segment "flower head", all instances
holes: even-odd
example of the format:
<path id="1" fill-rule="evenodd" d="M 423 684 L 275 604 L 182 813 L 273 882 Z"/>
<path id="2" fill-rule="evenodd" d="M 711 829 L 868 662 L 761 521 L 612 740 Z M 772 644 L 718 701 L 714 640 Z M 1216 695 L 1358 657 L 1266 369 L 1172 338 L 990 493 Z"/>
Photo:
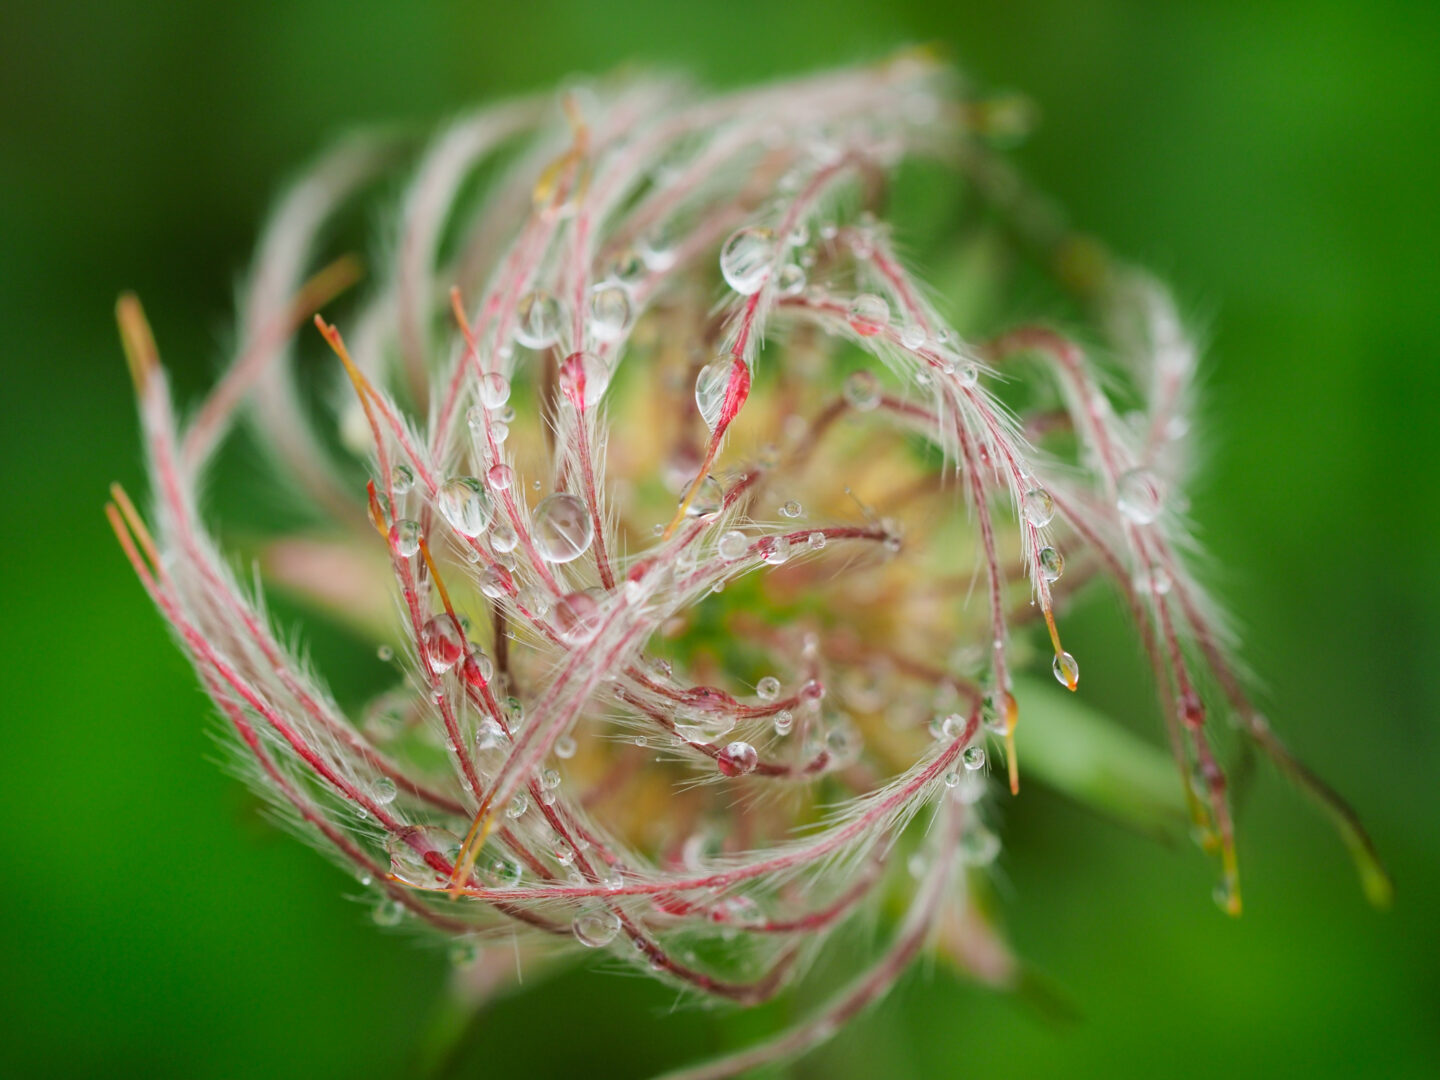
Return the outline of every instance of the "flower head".
<path id="1" fill-rule="evenodd" d="M 1011 965 L 971 891 L 998 849 L 989 806 L 1020 791 L 1016 735 L 1049 697 L 1081 686 L 1055 614 L 1072 593 L 1104 580 L 1122 601 L 1153 667 L 1186 812 L 1218 866 L 1222 908 L 1241 908 L 1235 837 L 1211 716 L 1220 711 L 1335 813 L 1378 900 L 1389 887 L 1349 809 L 1287 754 L 1249 700 L 1216 608 L 1192 573 L 1184 506 L 1195 351 L 1164 288 L 1075 235 L 1012 172 L 992 144 L 1024 110 L 968 98 L 925 57 L 905 57 L 715 98 L 668 81 L 625 81 L 482 109 L 447 128 L 413 169 L 383 268 L 356 311 L 313 323 L 337 358 L 330 412 L 307 404 L 288 361 L 295 339 L 357 276 L 350 257 L 310 270 L 317 234 L 394 156 L 382 142 L 350 142 L 322 161 L 284 200 L 262 242 L 240 315 L 240 346 L 216 388 L 181 422 L 138 303 L 123 298 L 118 313 L 139 396 L 154 495 L 153 529 L 118 488 L 109 514 L 123 546 L 233 733 L 256 786 L 303 834 L 373 887 L 380 922 L 409 921 L 478 942 L 517 932 L 613 953 L 699 994 L 754 1004 L 800 976 L 832 930 L 888 893 L 908 904 L 891 943 L 812 1021 L 705 1076 L 804 1049 L 887 988 L 938 924 L 947 948 L 979 975 L 1005 983 Z M 271 581 L 345 614 L 398 670 L 397 686 L 352 716 L 273 630 L 257 594 L 234 577 L 198 508 L 197 489 L 241 410 L 321 527 L 270 541 L 260 561 Z M 1055 279 L 1112 362 L 1102 367 L 1073 338 L 1034 324 L 974 341 L 907 266 L 882 215 L 901 164 L 918 158 L 955 170 L 986 214 Z M 477 208 L 468 196 L 482 162 L 493 176 Z M 1050 667 L 1062 690 L 1023 677 L 1035 665 Z"/>

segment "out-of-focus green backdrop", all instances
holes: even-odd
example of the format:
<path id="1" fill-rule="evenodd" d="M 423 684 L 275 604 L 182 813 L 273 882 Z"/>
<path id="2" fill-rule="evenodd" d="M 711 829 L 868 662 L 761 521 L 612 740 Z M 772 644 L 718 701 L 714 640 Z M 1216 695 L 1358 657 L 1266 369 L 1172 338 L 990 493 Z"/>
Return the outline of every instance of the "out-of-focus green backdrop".
<path id="1" fill-rule="evenodd" d="M 1242 810 L 1247 912 L 1237 923 L 1216 913 L 1200 855 L 1160 848 L 1034 790 L 1010 809 L 1002 877 L 1014 941 L 1080 1013 L 1063 1024 L 1024 1004 L 925 971 L 793 1074 L 800 1077 L 1440 1076 L 1440 699 L 1437 297 L 1440 6 L 1375 0 L 1189 4 L 882 0 L 388 4 L 363 0 L 188 5 L 11 0 L 0 12 L 0 490 L 4 505 L 0 852 L 0 1060 L 7 1075 L 402 1076 L 443 992 L 445 957 L 373 928 L 346 878 L 256 817 L 250 797 L 215 765 L 207 704 L 109 538 L 100 510 L 111 478 L 142 488 L 129 390 L 110 314 L 120 288 L 141 293 L 182 390 L 204 386 L 225 340 L 234 287 L 268 203 L 286 177 L 347 124 L 378 119 L 433 120 L 479 99 L 636 59 L 658 61 L 724 85 L 882 53 L 905 41 L 941 42 L 984 84 L 1025 89 L 1043 108 L 1044 124 L 1018 157 L 1083 227 L 1168 276 L 1208 330 L 1210 465 L 1193 501 L 1218 582 L 1245 629 L 1245 658 L 1264 677 L 1274 725 L 1361 809 L 1396 876 L 1399 900 L 1388 915 L 1368 911 L 1333 835 L 1283 782 L 1264 769 Z M 756 1034 L 778 1018 L 689 1011 L 668 1015 L 671 996 L 640 979 L 580 972 L 534 986 L 494 1007 L 460 1049 L 456 1075 L 636 1076 Z M 1144 697 L 1100 678 L 1091 693 L 1114 709 Z"/>

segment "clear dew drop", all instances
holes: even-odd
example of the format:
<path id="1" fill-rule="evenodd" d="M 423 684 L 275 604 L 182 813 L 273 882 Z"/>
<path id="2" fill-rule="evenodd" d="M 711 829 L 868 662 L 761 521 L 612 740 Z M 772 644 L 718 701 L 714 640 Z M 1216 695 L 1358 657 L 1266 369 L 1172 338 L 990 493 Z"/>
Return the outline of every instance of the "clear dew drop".
<path id="1" fill-rule="evenodd" d="M 559 387 L 566 400 L 577 409 L 588 408 L 597 404 L 608 386 L 610 375 L 610 369 L 604 360 L 595 353 L 583 351 L 569 354 L 560 365 L 558 376 Z"/>
<path id="2" fill-rule="evenodd" d="M 404 907 L 399 901 L 392 899 L 384 899 L 372 910 L 372 919 L 378 925 L 384 927 L 393 927 L 398 925 L 403 921 L 406 912 Z"/>
<path id="3" fill-rule="evenodd" d="M 727 712 L 718 712 L 686 706 L 676 710 L 673 720 L 677 736 L 684 740 L 693 743 L 703 743 L 714 742 L 730 732 L 735 727 L 735 718 Z"/>
<path id="4" fill-rule="evenodd" d="M 481 403 L 485 409 L 493 410 L 501 408 L 508 402 L 511 392 L 511 385 L 506 376 L 497 372 L 489 372 L 480 377 L 478 395 Z M 483 426 L 484 418 L 479 416 L 480 422 Z"/>
<path id="5" fill-rule="evenodd" d="M 974 771 L 982 769 L 986 763 L 986 752 L 984 748 L 978 745 L 973 745 L 966 748 L 962 754 L 962 763 L 967 770 Z"/>
<path id="6" fill-rule="evenodd" d="M 498 857 L 491 860 L 486 868 L 487 877 L 492 884 L 498 887 L 513 887 L 520 882 L 522 875 L 522 869 L 519 863 L 508 859 Z"/>
<path id="7" fill-rule="evenodd" d="M 768 279 L 776 253 L 775 236 L 769 228 L 749 227 L 735 231 L 727 240 L 720 254 L 720 268 L 725 281 L 734 291 L 743 295 L 751 295 L 759 291 Z"/>
<path id="8" fill-rule="evenodd" d="M 851 328 L 862 337 L 874 336 L 880 333 L 890 324 L 890 306 L 884 298 L 872 293 L 862 293 L 853 299 L 847 311 L 847 319 Z"/>
<path id="9" fill-rule="evenodd" d="M 380 805 L 387 805 L 393 802 L 397 795 L 397 789 L 395 783 L 387 777 L 382 776 L 375 781 L 372 789 L 374 801 Z"/>
<path id="10" fill-rule="evenodd" d="M 601 606 L 591 590 L 581 590 L 567 595 L 557 600 L 550 614 L 558 637 L 566 644 L 582 644 L 592 639 L 598 631 L 601 618 Z"/>
<path id="11" fill-rule="evenodd" d="M 952 789 L 956 788 L 961 783 L 961 774 L 952 770 L 946 773 L 942 779 L 946 787 Z"/>
<path id="12" fill-rule="evenodd" d="M 765 676 L 760 679 L 756 685 L 756 694 L 761 700 L 772 701 L 778 698 L 782 688 L 780 680 L 774 676 Z"/>
<path id="13" fill-rule="evenodd" d="M 487 567 L 481 572 L 479 582 L 482 593 L 489 598 L 495 599 L 505 595 L 510 578 L 508 571 L 501 567 L 493 565 Z"/>
<path id="14" fill-rule="evenodd" d="M 781 295 L 789 297 L 801 294 L 805 289 L 807 282 L 806 270 L 796 263 L 789 263 L 782 267 L 777 276 L 777 287 Z"/>
<path id="15" fill-rule="evenodd" d="M 1078 664 L 1072 655 L 1067 652 L 1063 652 L 1055 657 L 1052 663 L 1052 670 L 1056 678 L 1060 683 L 1068 688 L 1072 688 L 1078 683 L 1079 673 Z"/>
<path id="16" fill-rule="evenodd" d="M 973 363 L 964 363 L 956 369 L 955 376 L 961 387 L 970 388 L 976 386 L 979 381 L 979 367 Z"/>
<path id="17" fill-rule="evenodd" d="M 1157 478 L 1146 469 L 1134 469 L 1123 474 L 1117 482 L 1117 507 L 1126 518 L 1138 525 L 1149 525 L 1159 517 L 1163 506 L 1163 491 Z"/>
<path id="18" fill-rule="evenodd" d="M 542 349 L 550 347 L 558 340 L 563 326 L 564 314 L 560 301 L 546 291 L 534 291 L 523 297 L 517 307 L 514 337 L 520 344 L 532 349 Z"/>
<path id="19" fill-rule="evenodd" d="M 872 371 L 860 370 L 849 374 L 844 381 L 842 392 L 845 400 L 855 411 L 872 411 L 880 404 L 881 394 L 879 381 Z"/>
<path id="20" fill-rule="evenodd" d="M 749 545 L 749 541 L 745 534 L 736 530 L 731 530 L 724 533 L 717 542 L 717 551 L 721 558 L 732 561 L 742 558 L 747 552 Z"/>
<path id="21" fill-rule="evenodd" d="M 487 481 L 490 487 L 497 491 L 503 492 L 511 488 L 515 481 L 515 475 L 513 469 L 507 464 L 502 461 L 491 466 L 486 475 Z"/>
<path id="22" fill-rule="evenodd" d="M 1056 514 L 1052 497 L 1044 488 L 1034 487 L 1024 493 L 1022 504 L 1025 519 L 1035 528 L 1042 528 L 1050 524 Z"/>
<path id="23" fill-rule="evenodd" d="M 803 513 L 803 506 L 798 500 L 788 500 L 779 508 L 779 512 L 782 517 L 793 519 L 801 517 Z"/>
<path id="24" fill-rule="evenodd" d="M 700 484 L 686 509 L 687 517 L 701 517 L 717 513 L 723 504 L 724 492 L 718 480 L 712 475 L 707 475 Z"/>
<path id="25" fill-rule="evenodd" d="M 512 820 L 519 819 L 528 811 L 530 804 L 528 795 L 524 792 L 519 792 L 512 799 L 505 809 L 506 817 Z"/>
<path id="26" fill-rule="evenodd" d="M 792 553 L 792 544 L 788 537 L 782 536 L 774 536 L 763 541 L 761 549 L 764 561 L 770 565 L 781 565 L 788 561 Z"/>
<path id="27" fill-rule="evenodd" d="M 589 331 L 597 342 L 612 343 L 622 338 L 630 326 L 633 315 L 629 291 L 619 284 L 606 283 L 596 286 L 591 292 L 589 306 Z"/>
<path id="28" fill-rule="evenodd" d="M 397 464 L 392 472 L 392 486 L 396 495 L 403 495 L 413 489 L 415 480 L 414 472 L 407 464 Z"/>
<path id="29" fill-rule="evenodd" d="M 964 718 L 955 712 L 947 715 L 933 717 L 929 725 L 929 731 L 932 737 L 939 741 L 951 741 L 958 737 L 964 729 Z"/>
<path id="30" fill-rule="evenodd" d="M 490 543 L 495 552 L 504 555 L 514 551 L 518 543 L 518 534 L 510 523 L 504 520 L 495 522 L 490 531 Z"/>
<path id="31" fill-rule="evenodd" d="M 824 549 L 827 544 L 827 537 L 823 531 L 816 530 L 810 533 L 806 540 L 806 544 L 809 550 L 814 551 L 819 551 Z"/>
<path id="32" fill-rule="evenodd" d="M 583 913 L 576 917 L 572 924 L 572 930 L 576 939 L 580 944 L 589 948 L 601 948 L 610 944 L 618 936 L 621 926 L 621 921 L 618 915 L 611 911 L 602 909 Z"/>
<path id="33" fill-rule="evenodd" d="M 412 557 L 418 553 L 423 535 L 420 524 L 413 520 L 403 519 L 393 524 L 390 531 L 391 541 L 396 553 L 402 557 L 407 558 Z"/>
<path id="34" fill-rule="evenodd" d="M 1000 841 L 992 831 L 977 823 L 966 830 L 961 837 L 959 848 L 961 858 L 964 863 L 974 866 L 987 866 L 994 862 L 1000 851 Z"/>
<path id="35" fill-rule="evenodd" d="M 1062 576 L 1065 564 L 1063 556 L 1054 548 L 1048 546 L 1040 549 L 1037 558 L 1044 579 L 1048 582 L 1055 582 Z"/>
<path id="36" fill-rule="evenodd" d="M 573 758 L 577 749 L 577 741 L 572 735 L 563 735 L 556 739 L 553 747 L 556 757 L 563 760 Z M 558 784 L 558 772 L 556 778 Z"/>
<path id="37" fill-rule="evenodd" d="M 440 513 L 456 532 L 468 538 L 476 537 L 487 528 L 493 518 L 494 512 L 493 504 L 481 481 L 474 477 L 464 476 L 452 478 L 444 483 L 437 492 L 436 503 Z"/>
<path id="38" fill-rule="evenodd" d="M 776 713 L 773 723 L 773 727 L 777 735 L 782 737 L 788 734 L 792 730 L 794 721 L 793 711 L 787 709 L 783 709 Z"/>
<path id="39" fill-rule="evenodd" d="M 421 632 L 421 642 L 433 670 L 440 674 L 447 671 L 461 658 L 465 638 L 455 620 L 446 612 L 430 618 L 423 626 Z"/>
<path id="40" fill-rule="evenodd" d="M 394 651 L 391 646 L 382 644 L 377 649 L 377 658 L 383 662 L 390 662 L 394 657 Z"/>
<path id="41" fill-rule="evenodd" d="M 722 353 L 719 357 L 701 369 L 697 375 L 694 393 L 696 404 L 702 418 L 709 429 L 713 431 L 721 421 L 727 397 L 735 370 L 735 361 L 730 353 Z"/>
<path id="42" fill-rule="evenodd" d="M 926 333 L 920 325 L 913 323 L 908 323 L 900 330 L 899 339 L 904 347 L 912 350 L 920 348 L 926 342 Z"/>
<path id="43" fill-rule="evenodd" d="M 583 500 L 567 493 L 555 493 L 542 500 L 535 509 L 532 522 L 532 539 L 537 553 L 548 562 L 560 564 L 571 562 L 578 558 L 590 547 L 594 536 L 591 516 Z"/>
<path id="44" fill-rule="evenodd" d="M 752 772 L 758 763 L 758 753 L 752 745 L 743 741 L 730 742 L 721 752 L 717 760 L 717 766 L 722 774 L 731 777 L 741 776 Z"/>

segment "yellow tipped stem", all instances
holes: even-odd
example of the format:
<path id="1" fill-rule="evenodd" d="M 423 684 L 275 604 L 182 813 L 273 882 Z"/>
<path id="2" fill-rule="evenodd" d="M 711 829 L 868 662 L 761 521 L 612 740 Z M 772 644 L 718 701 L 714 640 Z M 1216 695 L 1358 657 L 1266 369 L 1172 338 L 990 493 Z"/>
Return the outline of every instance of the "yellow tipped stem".
<path id="1" fill-rule="evenodd" d="M 1015 731 L 1018 724 L 1018 704 L 1013 695 L 1007 691 L 1004 695 L 1005 742 L 1009 783 L 1012 795 L 1018 795 L 1020 786 L 1018 760 L 1015 738 Z"/>
<path id="2" fill-rule="evenodd" d="M 134 293 L 126 292 L 119 297 L 116 304 L 116 316 L 128 367 L 137 393 L 143 394 L 151 376 L 159 367 L 158 351 L 152 331 L 139 300 Z"/>

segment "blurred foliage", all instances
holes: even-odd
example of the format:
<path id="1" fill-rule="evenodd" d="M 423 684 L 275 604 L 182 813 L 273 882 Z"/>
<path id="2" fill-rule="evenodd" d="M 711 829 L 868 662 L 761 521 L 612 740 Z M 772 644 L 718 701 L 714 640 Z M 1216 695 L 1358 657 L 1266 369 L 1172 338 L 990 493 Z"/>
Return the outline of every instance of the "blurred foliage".
<path id="1" fill-rule="evenodd" d="M 278 185 L 331 137 L 362 120 L 432 121 L 471 102 L 634 61 L 684 68 L 724 85 L 882 53 L 907 40 L 939 42 L 982 84 L 1025 90 L 1044 120 L 1018 158 L 1084 228 L 1173 279 L 1209 340 L 1211 461 L 1193 501 L 1220 593 L 1231 600 L 1278 732 L 1361 809 L 1398 880 L 1395 910 L 1371 913 L 1331 832 L 1268 768 L 1257 771 L 1240 818 L 1248 911 L 1235 923 L 1213 910 L 1204 860 L 1184 845 L 1170 850 L 1034 788 L 1009 805 L 999 887 L 1017 948 L 1081 1013 L 1072 1025 L 921 966 L 881 1008 L 792 1072 L 799 1077 L 1440 1075 L 1440 808 L 1436 794 L 1440 575 L 1425 552 L 1440 526 L 1436 470 L 1437 131 L 1439 6 L 1370 0 L 1164 5 L 1132 0 L 995 4 L 878 0 L 485 4 L 304 0 L 267 6 L 15 1 L 0 9 L 0 326 L 4 326 L 0 437 L 11 546 L 5 559 L 3 645 L 10 704 L 0 731 L 0 814 L 8 823 L 0 902 L 8 999 L 0 1024 L 9 1075 L 402 1076 L 444 991 L 445 957 L 371 927 L 342 875 L 260 820 L 250 797 L 215 765 L 203 696 L 107 536 L 100 510 L 108 480 L 139 486 L 136 426 L 109 311 L 121 287 L 142 294 L 182 396 L 207 383 L 227 334 L 233 284 Z M 769 1031 L 790 1005 L 750 1015 L 670 1010 L 672 996 L 640 979 L 573 971 L 495 1004 L 457 1047 L 454 1074 L 636 1076 Z M 1071 613 L 1066 636 L 1086 662 L 1085 699 L 1159 743 L 1149 692 L 1114 607 L 1100 596 Z M 943 232 L 921 247 L 948 261 Z"/>

